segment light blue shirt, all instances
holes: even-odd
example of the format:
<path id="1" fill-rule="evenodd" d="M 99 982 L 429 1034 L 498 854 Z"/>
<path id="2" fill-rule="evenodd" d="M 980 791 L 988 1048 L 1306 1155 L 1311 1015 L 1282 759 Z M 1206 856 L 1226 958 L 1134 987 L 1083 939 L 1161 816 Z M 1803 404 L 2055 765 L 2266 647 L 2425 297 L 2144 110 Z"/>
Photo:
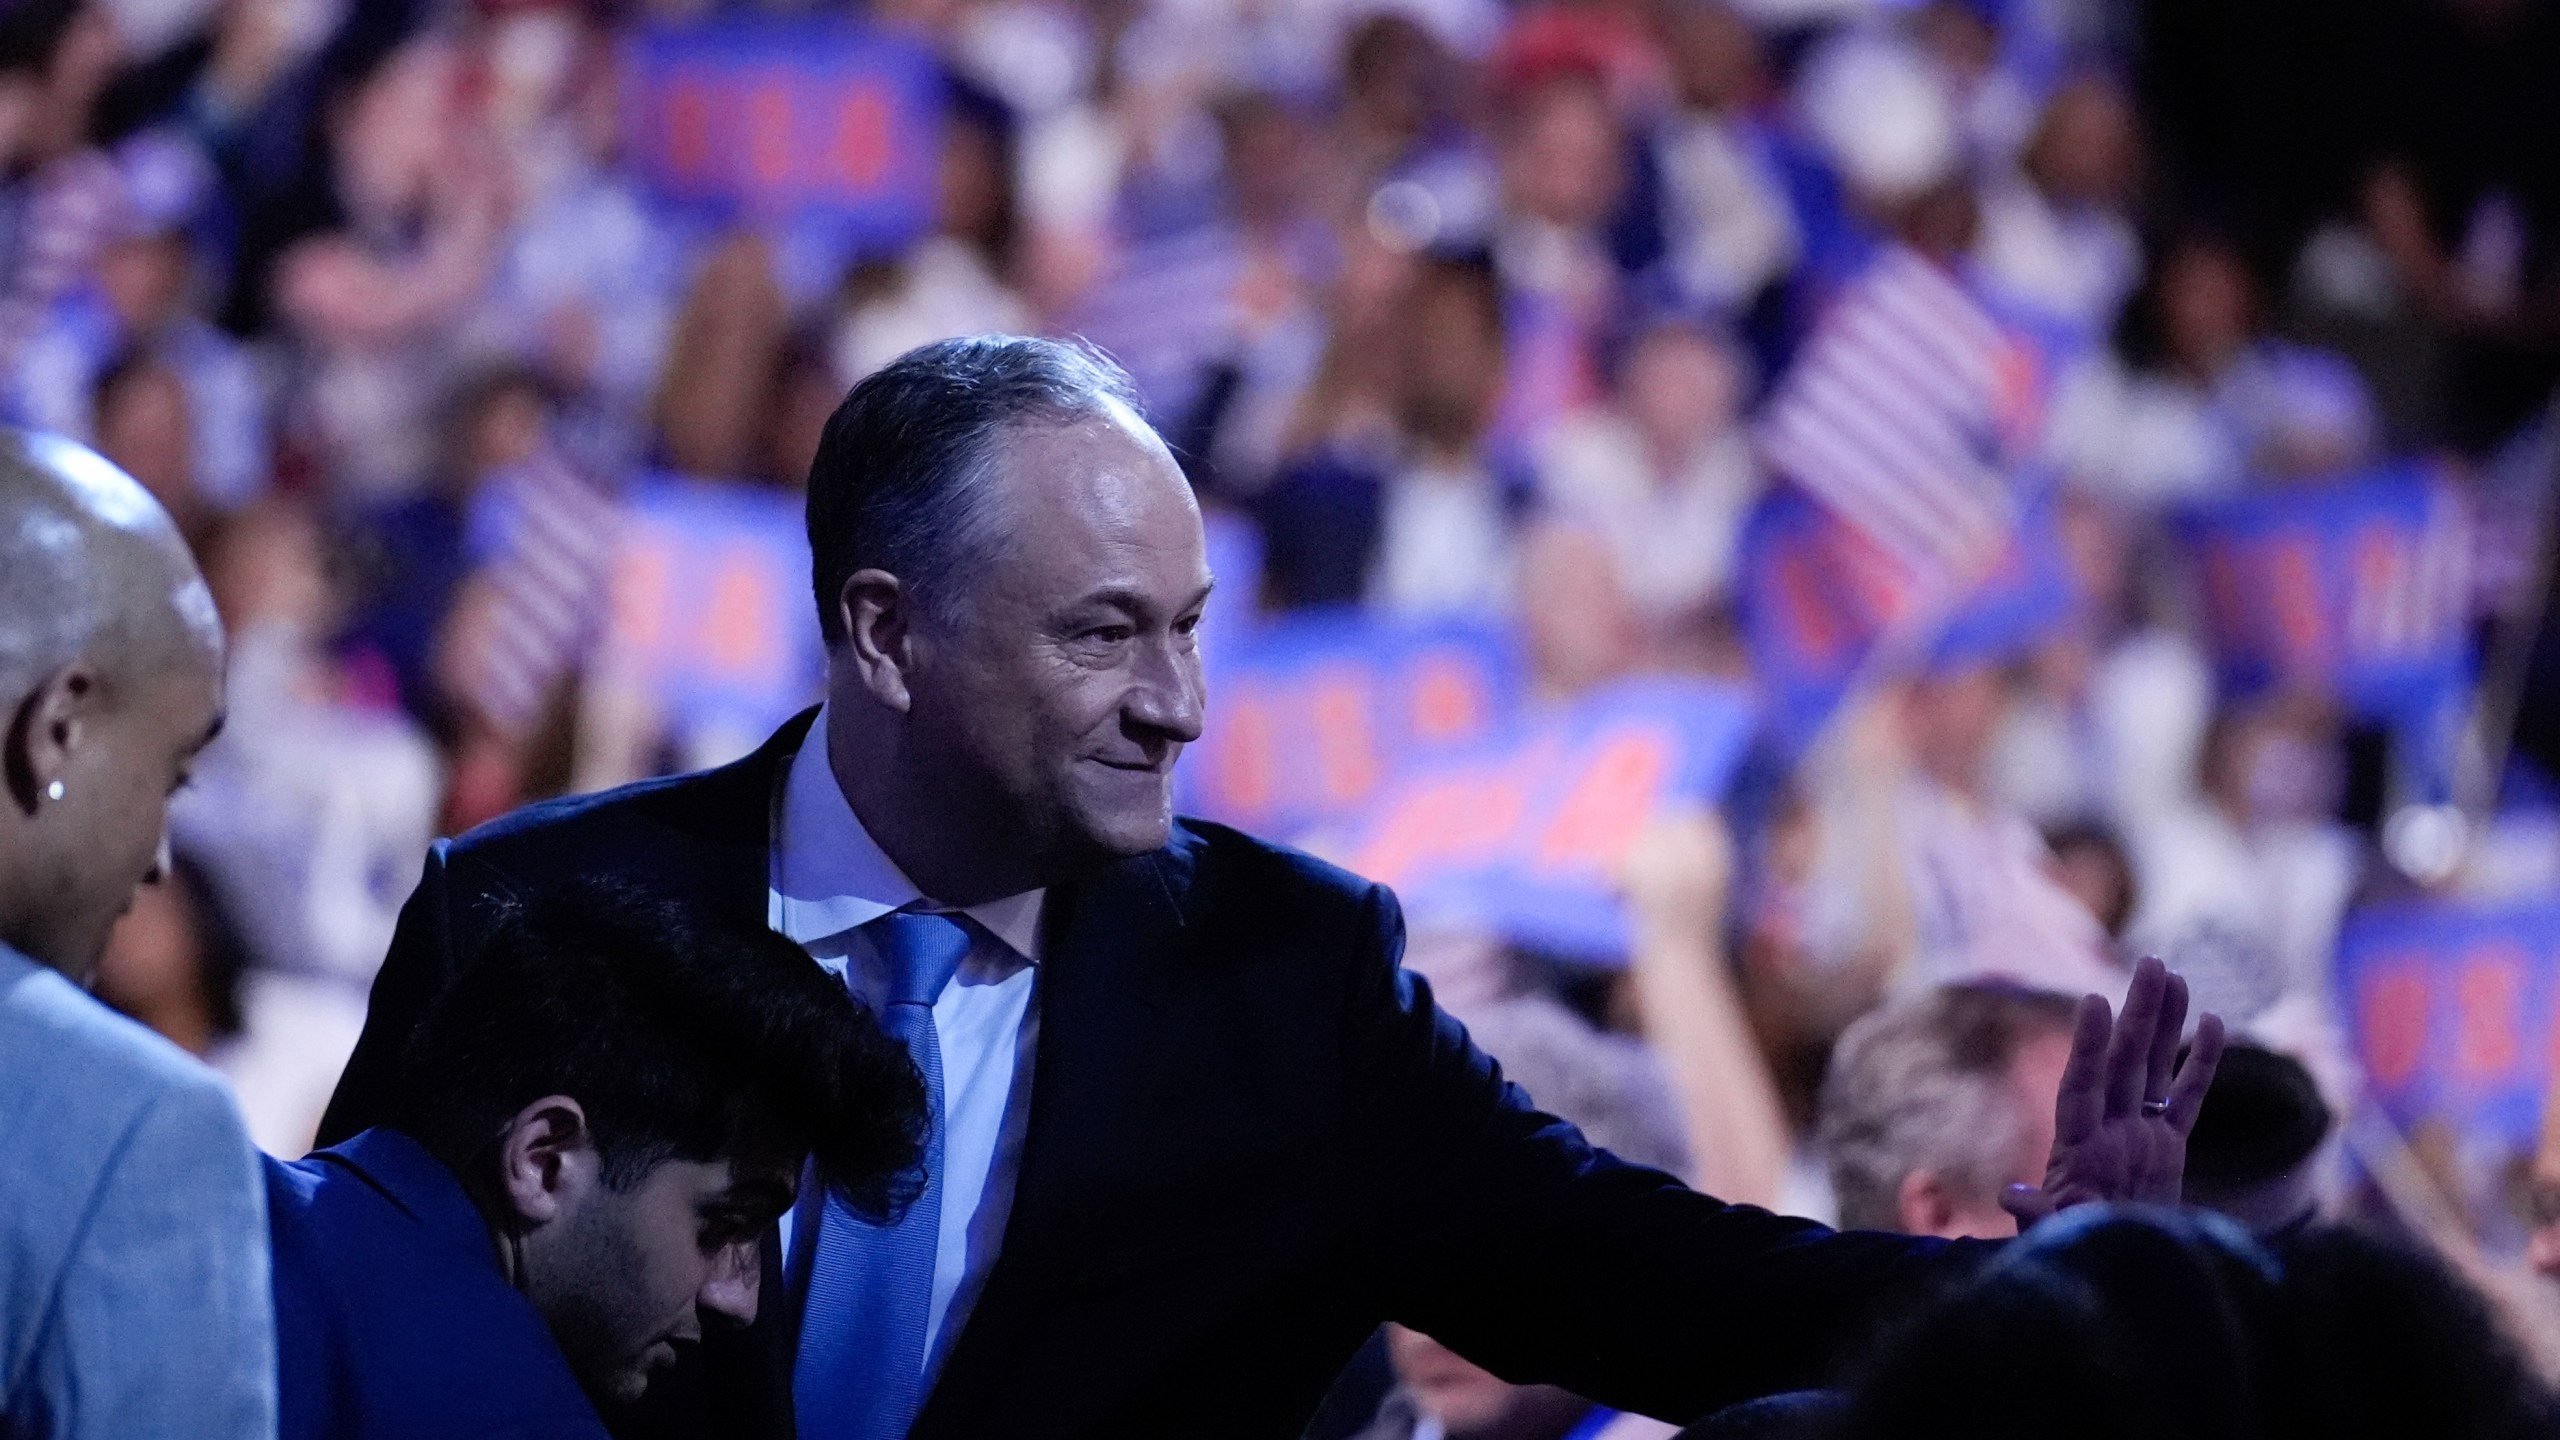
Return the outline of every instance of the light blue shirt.
<path id="1" fill-rule="evenodd" d="M 1035 890 L 957 911 L 974 921 L 972 950 L 933 1004 L 944 1086 L 945 1128 L 940 1225 L 925 1345 L 928 1383 L 983 1287 L 999 1250 L 1019 1164 L 1036 1046 L 1038 933 L 1045 891 Z M 897 908 L 937 910 L 869 835 L 840 789 L 826 758 L 827 715 L 823 710 L 788 767 L 774 817 L 768 922 L 876 1007 L 886 988 L 883 962 L 859 927 Z M 790 1216 L 782 1229 L 790 1273 L 802 1273 Z"/>

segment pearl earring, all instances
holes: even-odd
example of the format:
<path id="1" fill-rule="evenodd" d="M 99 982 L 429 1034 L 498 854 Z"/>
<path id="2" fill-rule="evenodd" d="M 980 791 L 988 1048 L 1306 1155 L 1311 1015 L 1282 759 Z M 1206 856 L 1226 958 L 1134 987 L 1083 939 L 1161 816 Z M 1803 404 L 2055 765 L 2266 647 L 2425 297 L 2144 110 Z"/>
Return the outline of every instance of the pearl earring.
<path id="1" fill-rule="evenodd" d="M 45 793 L 49 801 L 60 802 L 65 797 L 66 791 L 63 781 L 55 778 L 48 786 Z"/>

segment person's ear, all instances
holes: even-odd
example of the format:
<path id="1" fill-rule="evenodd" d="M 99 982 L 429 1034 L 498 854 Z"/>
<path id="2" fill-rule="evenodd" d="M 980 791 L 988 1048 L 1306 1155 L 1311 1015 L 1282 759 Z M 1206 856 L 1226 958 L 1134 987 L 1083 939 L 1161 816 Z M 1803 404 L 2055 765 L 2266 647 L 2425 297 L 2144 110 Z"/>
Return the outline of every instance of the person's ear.
<path id="1" fill-rule="evenodd" d="M 1906 1234 L 1926 1236 L 1944 1235 L 1953 1227 L 1961 1207 L 1942 1176 L 1933 1170 L 1922 1168 L 1908 1172 L 1897 1189 L 1896 1204 L 1898 1228 Z"/>
<path id="2" fill-rule="evenodd" d="M 77 661 L 46 676 L 22 702 L 11 718 L 0 755 L 0 776 L 10 801 L 30 817 L 46 804 L 59 800 L 75 755 L 88 738 L 97 717 L 101 678 L 87 661 Z"/>
<path id="3" fill-rule="evenodd" d="M 897 578 L 879 569 L 863 569 L 848 577 L 838 597 L 838 616 L 844 635 L 837 661 L 849 665 L 860 684 L 879 703 L 902 714 L 912 705 L 909 678 L 914 653 L 913 596 Z"/>
<path id="4" fill-rule="evenodd" d="M 499 1188 L 513 1214 L 529 1227 L 538 1227 L 556 1218 L 588 1190 L 601 1183 L 600 1159 L 582 1107 L 571 1097 L 554 1095 L 532 1101 L 511 1119 L 501 1134 L 499 1152 Z"/>

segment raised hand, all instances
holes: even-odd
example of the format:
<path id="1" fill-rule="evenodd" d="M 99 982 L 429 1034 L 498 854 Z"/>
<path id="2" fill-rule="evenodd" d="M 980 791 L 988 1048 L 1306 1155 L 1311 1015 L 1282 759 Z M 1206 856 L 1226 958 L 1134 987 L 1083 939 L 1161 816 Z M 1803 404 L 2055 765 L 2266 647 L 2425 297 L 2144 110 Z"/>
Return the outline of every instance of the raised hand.
<path id="1" fill-rule="evenodd" d="M 2083 999 L 2057 1101 L 2055 1141 L 2042 1187 L 2012 1185 L 2001 1201 L 2023 1229 L 2062 1208 L 2097 1201 L 2178 1202 L 2188 1139 L 2221 1056 L 2224 1034 L 2219 1016 L 2203 1014 L 2184 1066 L 2178 1064 L 2178 1048 L 2189 1004 L 2186 982 L 2152 957 L 2138 964 L 2120 1015 L 2112 1017 L 2105 999 L 2092 995 Z"/>

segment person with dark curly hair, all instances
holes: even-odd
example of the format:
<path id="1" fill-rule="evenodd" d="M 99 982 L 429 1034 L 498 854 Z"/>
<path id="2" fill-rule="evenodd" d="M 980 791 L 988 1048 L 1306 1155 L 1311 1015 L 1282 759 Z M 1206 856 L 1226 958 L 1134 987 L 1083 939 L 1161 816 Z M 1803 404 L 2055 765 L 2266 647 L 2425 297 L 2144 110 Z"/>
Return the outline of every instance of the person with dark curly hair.
<path id="1" fill-rule="evenodd" d="M 531 898 L 501 920 L 485 953 L 429 1010 L 406 1054 L 393 1120 L 298 1162 L 268 1161 L 283 1436 L 373 1440 L 459 1436 L 604 1437 L 599 1409 L 633 1401 L 712 1325 L 752 1323 L 759 1304 L 758 1240 L 809 1184 L 862 1214 L 890 1215 L 910 1198 L 926 1126 L 922 1079 L 859 1002 L 776 933 L 602 882 L 583 882 Z"/>

